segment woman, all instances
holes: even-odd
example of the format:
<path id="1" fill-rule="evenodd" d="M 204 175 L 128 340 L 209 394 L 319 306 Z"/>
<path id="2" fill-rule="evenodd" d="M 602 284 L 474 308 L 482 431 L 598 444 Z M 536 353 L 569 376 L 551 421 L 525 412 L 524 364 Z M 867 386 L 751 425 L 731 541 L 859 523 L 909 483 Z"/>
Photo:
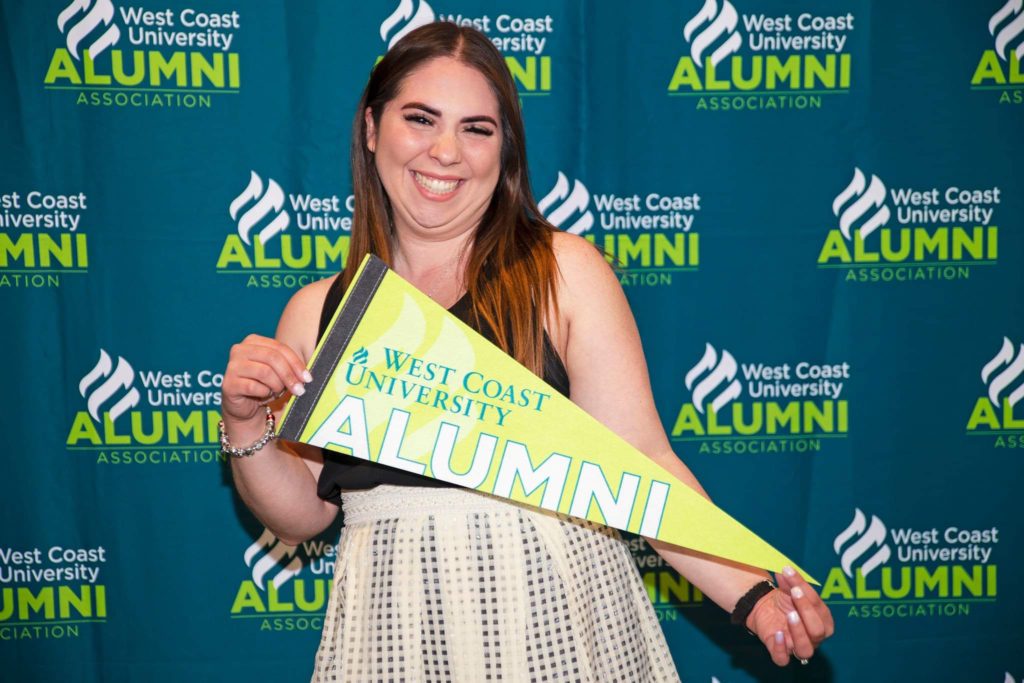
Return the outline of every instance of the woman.
<path id="1" fill-rule="evenodd" d="M 374 252 L 407 280 L 480 331 L 638 449 L 703 494 L 698 482 L 672 451 L 656 412 L 637 329 L 618 281 L 600 253 L 582 239 L 555 230 L 541 218 L 528 185 L 522 122 L 515 87 L 499 53 L 482 33 L 448 23 L 434 23 L 412 32 L 389 51 L 372 73 L 356 116 L 351 154 L 356 202 L 350 252 L 345 272 L 301 289 L 286 305 L 274 340 L 253 335 L 233 347 L 223 386 L 224 431 L 230 445 L 241 447 L 263 440 L 266 402 L 280 407 L 283 392 L 301 395 L 311 377 L 304 367 L 362 256 Z M 283 542 L 298 543 L 326 529 L 343 504 L 345 520 L 332 595 L 316 665 L 315 680 L 679 680 L 635 566 L 617 533 L 597 524 L 555 516 L 422 477 L 296 445 L 269 442 L 248 458 L 231 458 L 236 487 L 248 506 Z M 772 590 L 764 573 L 655 541 L 649 542 L 671 565 L 761 639 L 778 665 L 808 657 L 834 627 L 827 608 L 801 577 L 786 571 Z"/>

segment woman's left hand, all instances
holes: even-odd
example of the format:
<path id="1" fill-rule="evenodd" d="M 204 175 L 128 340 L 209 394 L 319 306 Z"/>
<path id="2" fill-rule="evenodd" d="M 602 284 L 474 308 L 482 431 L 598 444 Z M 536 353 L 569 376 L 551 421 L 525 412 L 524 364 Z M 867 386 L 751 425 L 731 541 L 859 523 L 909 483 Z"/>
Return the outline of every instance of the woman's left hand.
<path id="1" fill-rule="evenodd" d="M 746 627 L 765 644 L 775 664 L 782 666 L 788 665 L 791 654 L 803 663 L 810 659 L 821 642 L 834 633 L 834 622 L 829 609 L 809 584 L 789 566 L 782 573 L 776 574 L 777 588 L 766 595 L 756 604 L 747 619 Z"/>

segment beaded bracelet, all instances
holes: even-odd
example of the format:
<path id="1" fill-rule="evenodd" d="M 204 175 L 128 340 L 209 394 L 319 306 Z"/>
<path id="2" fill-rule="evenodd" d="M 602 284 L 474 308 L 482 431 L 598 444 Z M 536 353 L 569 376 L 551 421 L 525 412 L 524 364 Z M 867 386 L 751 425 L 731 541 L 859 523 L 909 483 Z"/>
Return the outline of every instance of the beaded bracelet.
<path id="1" fill-rule="evenodd" d="M 251 456 L 263 447 L 277 436 L 275 429 L 276 420 L 272 410 L 269 406 L 264 406 L 266 413 L 266 428 L 264 433 L 258 440 L 248 447 L 238 448 L 232 446 L 227 436 L 223 419 L 219 421 L 218 428 L 221 447 L 221 452 L 226 455 L 238 458 Z"/>
<path id="2" fill-rule="evenodd" d="M 763 580 L 753 586 L 738 600 L 730 618 L 731 624 L 745 627 L 746 621 L 756 604 L 761 598 L 776 588 L 769 580 Z"/>

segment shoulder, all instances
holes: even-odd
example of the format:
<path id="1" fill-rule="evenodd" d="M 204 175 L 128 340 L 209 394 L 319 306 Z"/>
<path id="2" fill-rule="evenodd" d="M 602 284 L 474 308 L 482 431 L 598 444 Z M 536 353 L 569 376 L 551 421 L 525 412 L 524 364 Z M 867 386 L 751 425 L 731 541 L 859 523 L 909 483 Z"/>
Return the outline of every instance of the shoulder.
<path id="1" fill-rule="evenodd" d="M 278 340 L 292 347 L 304 361 L 308 361 L 316 345 L 320 316 L 329 290 L 339 276 L 335 274 L 304 286 L 294 293 L 286 305 L 279 322 L 276 335 Z"/>
<path id="2" fill-rule="evenodd" d="M 550 310 L 546 325 L 550 337 L 567 368 L 570 361 L 571 348 L 570 340 L 578 337 L 582 330 L 612 324 L 622 316 L 623 309 L 628 310 L 623 292 L 614 272 L 601 251 L 584 238 L 555 229 L 551 240 L 557 268 L 554 296 L 555 310 Z"/>
<path id="3" fill-rule="evenodd" d="M 555 230 L 552 237 L 552 246 L 556 260 L 563 277 L 570 277 L 574 279 L 590 277 L 601 277 L 613 274 L 609 265 L 597 247 L 582 237 L 559 230 Z"/>
<path id="4" fill-rule="evenodd" d="M 616 300 L 623 296 L 621 286 L 612 268 L 601 251 L 584 238 L 561 231 L 556 231 L 553 236 L 553 249 L 558 269 L 558 304 L 560 315 L 572 318 L 581 308 L 607 301 L 609 297 Z"/>

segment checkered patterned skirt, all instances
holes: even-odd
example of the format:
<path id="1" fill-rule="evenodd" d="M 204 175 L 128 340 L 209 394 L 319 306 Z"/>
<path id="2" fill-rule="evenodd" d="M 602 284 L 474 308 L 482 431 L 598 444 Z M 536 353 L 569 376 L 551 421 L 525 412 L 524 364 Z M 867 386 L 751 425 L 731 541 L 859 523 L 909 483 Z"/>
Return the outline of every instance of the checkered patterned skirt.
<path id="1" fill-rule="evenodd" d="M 679 681 L 678 675 L 659 624 L 630 553 L 617 532 L 602 525 L 543 512 L 470 490 L 381 485 L 369 490 L 343 492 L 344 527 L 341 536 L 333 586 L 312 680 L 356 683 L 525 681 L 648 682 Z"/>

